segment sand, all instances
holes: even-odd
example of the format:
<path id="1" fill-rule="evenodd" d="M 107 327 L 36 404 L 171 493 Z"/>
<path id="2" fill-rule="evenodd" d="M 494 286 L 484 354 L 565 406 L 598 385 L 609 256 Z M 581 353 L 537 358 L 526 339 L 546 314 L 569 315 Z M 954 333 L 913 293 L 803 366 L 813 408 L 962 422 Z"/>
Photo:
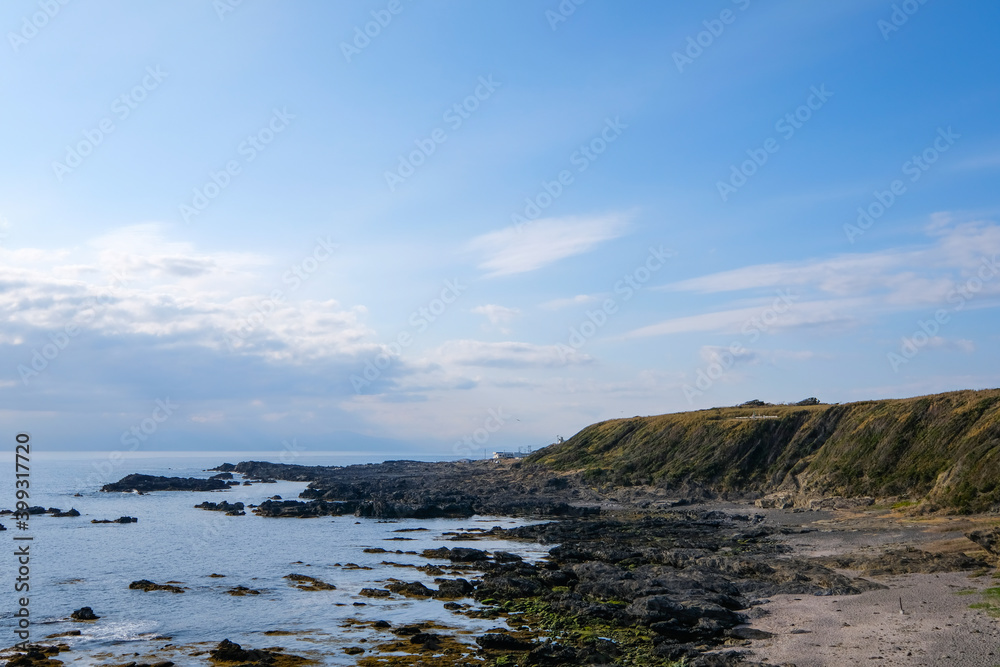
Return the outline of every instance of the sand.
<path id="1" fill-rule="evenodd" d="M 968 572 L 867 577 L 890 588 L 851 596 L 807 596 L 777 595 L 760 608 L 768 612 L 751 623 L 752 627 L 775 634 L 773 638 L 749 642 L 753 659 L 776 665 L 807 667 L 866 665 L 1000 667 L 1000 620 L 968 605 L 984 601 L 983 589 L 1000 586 L 1000 580 L 990 573 L 974 576 Z M 817 532 L 788 537 L 787 541 L 799 555 L 814 556 L 853 552 L 876 552 L 909 544 L 928 551 L 974 551 L 976 546 L 964 538 L 961 532 L 978 523 L 996 524 L 996 517 L 982 517 L 979 521 L 953 518 L 913 521 L 882 513 L 841 513 L 811 521 L 802 516 L 785 518 L 790 522 L 803 519 L 800 524 L 817 528 Z M 860 576 L 857 572 L 841 571 L 847 575 Z M 900 614 L 900 598 L 904 612 Z"/>

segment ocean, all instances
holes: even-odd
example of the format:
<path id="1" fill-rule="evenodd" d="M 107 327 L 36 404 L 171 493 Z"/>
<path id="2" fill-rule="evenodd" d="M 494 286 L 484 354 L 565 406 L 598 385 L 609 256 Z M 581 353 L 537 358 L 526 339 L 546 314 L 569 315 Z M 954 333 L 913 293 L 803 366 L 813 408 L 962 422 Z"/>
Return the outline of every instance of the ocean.
<path id="1" fill-rule="evenodd" d="M 416 570 L 385 565 L 383 561 L 422 566 L 434 562 L 416 555 L 365 553 L 367 547 L 420 552 L 430 548 L 462 546 L 513 551 L 531 562 L 543 557 L 551 546 L 492 540 L 450 543 L 443 533 L 464 529 L 527 525 L 527 520 L 479 516 L 468 519 L 408 519 L 389 522 L 345 516 L 308 519 L 262 518 L 251 513 L 238 517 L 193 508 L 203 501 L 257 504 L 275 495 L 295 500 L 306 483 L 284 482 L 235 487 L 224 492 L 101 493 L 99 487 L 130 473 L 187 477 L 209 477 L 208 469 L 227 461 L 272 460 L 258 453 L 204 455 L 150 453 L 123 462 L 100 455 L 31 457 L 31 505 L 79 510 L 80 517 L 31 516 L 28 531 L 17 530 L 12 515 L 0 516 L 7 551 L 0 621 L 0 647 L 16 644 L 18 597 L 29 596 L 31 641 L 78 629 L 79 635 L 58 638 L 72 649 L 56 657 L 67 664 L 84 665 L 136 661 L 155 654 L 178 664 L 204 664 L 206 657 L 189 657 L 190 645 L 204 643 L 204 650 L 227 638 L 248 648 L 279 646 L 330 665 L 354 664 L 357 658 L 345 655 L 342 648 L 373 642 L 373 631 L 365 627 L 346 628 L 344 622 L 385 620 L 394 626 L 431 620 L 467 632 L 470 645 L 476 634 L 503 624 L 502 620 L 477 620 L 446 610 L 444 601 L 402 598 L 378 599 L 359 596 L 361 588 L 381 588 L 387 578 L 422 582 L 434 589 L 433 577 Z M 30 536 L 30 592 L 14 593 L 16 572 L 15 537 Z M 0 508 L 13 509 L 16 502 L 13 464 L 0 474 Z M 302 591 L 283 577 L 292 573 L 309 575 L 336 586 L 334 591 Z M 179 582 L 185 593 L 130 591 L 130 581 Z M 343 465 L 343 456 L 298 457 L 294 463 L 309 465 Z M 95 622 L 70 621 L 70 612 L 88 605 L 101 619 Z M 138 524 L 91 524 L 92 519 L 116 519 L 122 516 L 138 517 Z M 239 585 L 260 591 L 260 595 L 232 596 L 225 592 Z M 418 527 L 428 531 L 393 532 Z M 457 601 L 477 606 L 472 599 Z"/>

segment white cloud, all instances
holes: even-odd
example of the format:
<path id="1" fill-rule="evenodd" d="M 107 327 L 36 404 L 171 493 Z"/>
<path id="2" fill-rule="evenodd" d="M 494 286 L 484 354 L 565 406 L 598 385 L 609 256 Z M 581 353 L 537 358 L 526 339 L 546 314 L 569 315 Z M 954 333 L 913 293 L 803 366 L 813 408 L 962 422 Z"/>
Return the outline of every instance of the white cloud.
<path id="1" fill-rule="evenodd" d="M 285 290 L 281 299 L 273 302 L 267 295 L 286 286 L 280 281 L 280 269 L 275 268 L 271 281 L 266 278 L 269 261 L 260 255 L 225 252 L 211 253 L 199 252 L 190 244 L 171 241 L 161 225 L 145 224 L 125 228 L 101 237 L 83 247 L 56 251 L 0 249 L 0 308 L 5 324 L 4 342 L 31 344 L 52 331 L 64 331 L 68 324 L 77 326 L 81 332 L 112 338 L 142 335 L 148 348 L 184 345 L 258 356 L 270 361 L 303 362 L 319 358 L 348 355 L 376 347 L 366 341 L 372 332 L 361 322 L 365 311 L 362 307 L 345 308 L 335 300 L 297 301 Z"/>
<path id="2" fill-rule="evenodd" d="M 488 277 L 518 274 L 539 269 L 562 259 L 588 252 L 602 243 L 620 236 L 625 233 L 627 226 L 627 217 L 615 214 L 601 217 L 572 217 L 540 219 L 523 225 L 511 226 L 476 237 L 468 245 L 468 249 L 485 255 L 478 267 L 488 272 Z"/>

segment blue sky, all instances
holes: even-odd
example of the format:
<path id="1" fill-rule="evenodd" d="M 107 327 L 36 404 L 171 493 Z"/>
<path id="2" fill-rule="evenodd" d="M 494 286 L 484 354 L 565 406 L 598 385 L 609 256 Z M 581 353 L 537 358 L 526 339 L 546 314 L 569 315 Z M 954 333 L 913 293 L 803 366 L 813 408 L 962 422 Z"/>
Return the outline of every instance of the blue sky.
<path id="1" fill-rule="evenodd" d="M 695 2 L 305 2 L 177 0 L 171 3 L 10 0 L 0 10 L 5 43 L 0 49 L 0 356 L 0 419 L 6 432 L 27 430 L 50 450 L 278 450 L 293 439 L 302 450 L 448 458 L 550 443 L 600 419 L 736 404 L 748 399 L 848 401 L 997 386 L 1000 225 L 1000 48 L 993 34 L 1000 10 L 993 2 Z"/>

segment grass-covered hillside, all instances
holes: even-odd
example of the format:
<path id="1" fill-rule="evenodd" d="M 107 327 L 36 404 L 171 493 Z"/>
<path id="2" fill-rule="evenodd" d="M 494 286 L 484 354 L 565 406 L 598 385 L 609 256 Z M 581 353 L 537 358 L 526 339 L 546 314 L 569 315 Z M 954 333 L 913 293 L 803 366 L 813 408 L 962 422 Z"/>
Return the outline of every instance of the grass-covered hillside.
<path id="1" fill-rule="evenodd" d="M 920 500 L 960 511 L 984 511 L 1000 507 L 1000 389 L 960 391 L 907 399 L 868 401 L 847 404 L 713 409 L 693 412 L 611 420 L 587 427 L 567 441 L 536 452 L 526 461 L 562 471 L 582 471 L 592 482 L 619 485 L 660 485 L 681 488 L 695 484 L 718 493 L 748 495 L 787 491 L 803 497 L 833 495 Z"/>

